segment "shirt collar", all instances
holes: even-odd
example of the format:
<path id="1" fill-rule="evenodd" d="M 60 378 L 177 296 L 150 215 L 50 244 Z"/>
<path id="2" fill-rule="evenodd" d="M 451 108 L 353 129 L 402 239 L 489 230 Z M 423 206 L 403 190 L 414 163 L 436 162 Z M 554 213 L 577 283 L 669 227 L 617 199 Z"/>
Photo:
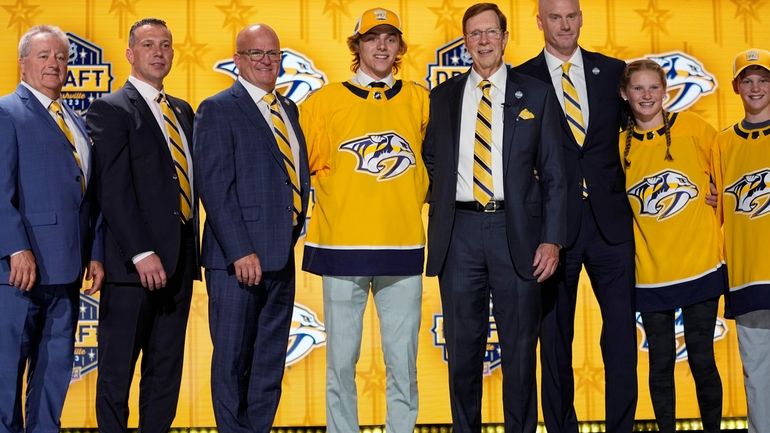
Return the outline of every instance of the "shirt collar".
<path id="1" fill-rule="evenodd" d="M 41 92 L 35 89 L 30 85 L 22 80 L 21 83 L 24 86 L 34 95 L 43 106 L 47 111 L 50 105 L 53 100 L 49 97 Z M 56 100 L 59 101 L 60 105 L 64 105 L 61 102 L 61 98 Z"/>
<path id="2" fill-rule="evenodd" d="M 383 79 L 375 79 L 363 72 L 360 67 L 353 78 L 353 82 L 363 87 L 367 87 L 373 82 L 377 81 L 385 83 L 391 89 L 395 83 L 395 80 L 392 73 Z"/>
<path id="3" fill-rule="evenodd" d="M 545 48 L 543 51 L 546 62 L 549 72 L 553 73 L 557 71 L 561 74 L 561 67 L 564 62 L 549 52 Z M 583 62 L 582 53 L 580 47 L 578 46 L 573 54 L 568 61 L 572 64 L 572 67 L 576 67 L 581 70 L 583 70 Z"/>
<path id="4" fill-rule="evenodd" d="M 162 91 L 160 91 L 151 85 L 129 74 L 128 81 L 131 82 L 143 98 L 147 100 L 151 100 L 156 101 L 157 97 Z"/>
<path id="5" fill-rule="evenodd" d="M 493 87 L 499 90 L 506 88 L 504 85 L 507 78 L 507 68 L 504 63 L 487 79 L 492 83 Z M 470 70 L 469 81 L 473 88 L 477 88 L 479 84 L 483 79 L 472 67 Z"/>
<path id="6" fill-rule="evenodd" d="M 262 101 L 264 97 L 268 92 L 249 82 L 241 76 L 238 76 L 238 80 L 244 87 L 255 103 L 256 104 Z"/>

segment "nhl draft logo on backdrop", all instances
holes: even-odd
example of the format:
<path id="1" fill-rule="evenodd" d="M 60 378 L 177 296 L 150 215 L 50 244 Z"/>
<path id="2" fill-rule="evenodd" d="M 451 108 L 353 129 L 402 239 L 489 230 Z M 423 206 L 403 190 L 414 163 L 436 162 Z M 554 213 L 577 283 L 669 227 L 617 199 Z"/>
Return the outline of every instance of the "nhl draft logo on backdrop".
<path id="1" fill-rule="evenodd" d="M 390 180 L 399 176 L 416 164 L 416 158 L 414 152 L 408 142 L 395 132 L 390 131 L 370 134 L 342 143 L 339 149 L 351 152 L 356 155 L 358 162 L 356 171 L 362 172 L 377 176 L 378 181 Z"/>
<path id="2" fill-rule="evenodd" d="M 75 334 L 74 357 L 71 379 L 73 382 L 79 380 L 96 369 L 98 364 L 97 330 L 98 326 L 99 305 L 99 301 L 92 297 L 84 294 L 80 294 L 79 315 Z"/>
<path id="3" fill-rule="evenodd" d="M 659 64 L 665 72 L 667 88 L 667 96 L 664 102 L 664 107 L 667 111 L 678 112 L 693 106 L 702 96 L 712 93 L 717 89 L 717 83 L 715 77 L 705 69 L 703 63 L 690 55 L 679 52 L 669 52 L 660 54 L 652 54 L 644 57 Z"/>
<path id="4" fill-rule="evenodd" d="M 466 72 L 473 63 L 472 59 L 465 46 L 463 38 L 460 37 L 442 46 L 436 50 L 436 62 L 428 65 L 428 74 L 426 78 L 429 89 L 432 89 L 444 81 L 455 76 Z"/>
<path id="5" fill-rule="evenodd" d="M 673 170 L 665 170 L 643 179 L 628 190 L 628 195 L 638 200 L 641 208 L 640 215 L 656 217 L 660 221 L 675 215 L 685 208 L 688 203 L 698 195 L 698 189 L 684 174 Z"/>
<path id="6" fill-rule="evenodd" d="M 326 334 L 324 324 L 319 321 L 315 312 L 303 305 L 295 303 L 292 316 L 292 323 L 289 335 L 289 339 L 285 365 L 289 366 L 299 361 L 308 355 L 312 350 L 325 344 L 326 340 Z"/>
<path id="7" fill-rule="evenodd" d="M 675 348 L 676 362 L 685 361 L 688 356 L 686 345 L 684 338 L 684 320 L 681 308 L 676 308 L 674 315 L 675 337 Z M 724 318 L 716 317 L 713 340 L 715 342 L 724 338 L 728 334 L 728 329 Z M 649 343 L 647 339 L 640 313 L 636 313 L 636 325 L 642 332 L 642 341 L 640 344 L 639 349 L 643 351 L 649 351 Z"/>
<path id="8" fill-rule="evenodd" d="M 111 83 L 113 79 L 111 72 L 111 63 L 103 62 L 102 55 L 102 49 L 91 42 L 76 35 L 68 32 L 69 46 L 68 71 L 62 90 L 62 97 L 65 103 L 79 114 L 83 115 L 93 100 L 111 92 Z"/>
<path id="9" fill-rule="evenodd" d="M 276 82 L 276 90 L 299 105 L 310 93 L 321 88 L 327 81 L 325 74 L 321 71 L 316 69 L 312 61 L 306 56 L 296 51 L 289 49 L 282 49 L 281 65 Z M 232 59 L 227 59 L 217 62 L 214 67 L 214 70 L 227 75 L 236 80 L 238 74 L 237 67 Z"/>
<path id="10" fill-rule="evenodd" d="M 497 331 L 495 318 L 491 312 L 493 311 L 493 304 L 490 298 L 489 307 L 490 312 L 488 322 L 486 348 L 483 363 L 483 375 L 487 376 L 492 374 L 494 370 L 501 366 L 501 348 Z M 444 320 L 443 314 L 433 314 L 433 326 L 431 329 L 434 341 L 434 346 L 443 349 L 443 361 L 448 362 L 448 356 L 445 337 Z"/>
<path id="11" fill-rule="evenodd" d="M 732 184 L 726 187 L 724 191 L 729 194 L 735 196 L 735 213 L 749 214 L 751 219 L 760 217 L 770 213 L 770 169 L 766 168 L 755 172 L 744 175 Z"/>

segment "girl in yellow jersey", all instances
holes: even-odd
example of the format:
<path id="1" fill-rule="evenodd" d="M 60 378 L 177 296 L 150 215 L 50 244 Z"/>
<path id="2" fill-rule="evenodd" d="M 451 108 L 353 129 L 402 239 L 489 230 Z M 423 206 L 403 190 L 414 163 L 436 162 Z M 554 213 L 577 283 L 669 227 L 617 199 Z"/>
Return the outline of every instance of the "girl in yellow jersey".
<path id="1" fill-rule="evenodd" d="M 649 386 L 654 410 L 660 431 L 673 433 L 675 429 L 675 395 L 674 378 L 675 350 L 674 313 L 676 308 L 682 308 L 688 359 L 694 379 L 705 432 L 718 432 L 721 426 L 722 388 L 713 353 L 713 336 L 719 296 L 725 288 L 726 274 L 721 255 L 719 223 L 715 211 L 703 198 L 709 193 L 712 149 L 716 131 L 700 117 L 690 113 L 666 113 L 661 106 L 667 88 L 664 73 L 658 64 L 647 59 L 629 63 L 620 81 L 620 94 L 629 104 L 632 114 L 625 132 L 620 135 L 619 145 L 626 177 L 626 191 L 633 211 L 636 257 L 637 309 L 641 314 L 649 346 Z"/>

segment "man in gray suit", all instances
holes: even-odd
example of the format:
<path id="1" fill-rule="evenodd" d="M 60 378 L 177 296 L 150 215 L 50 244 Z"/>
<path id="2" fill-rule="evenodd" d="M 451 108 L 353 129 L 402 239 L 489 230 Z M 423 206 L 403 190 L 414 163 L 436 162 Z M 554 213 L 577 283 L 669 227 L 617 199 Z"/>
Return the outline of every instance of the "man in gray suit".
<path id="1" fill-rule="evenodd" d="M 240 75 L 233 86 L 203 101 L 198 110 L 194 133 L 196 185 L 207 214 L 204 232 L 202 256 L 209 296 L 210 328 L 214 348 L 212 364 L 212 398 L 217 427 L 222 432 L 269 432 L 278 406 L 295 291 L 295 267 L 293 247 L 301 232 L 305 219 L 309 190 L 309 175 L 304 137 L 299 127 L 297 106 L 274 90 L 282 57 L 278 36 L 269 26 L 258 24 L 246 27 L 237 35 L 234 59 Z"/>

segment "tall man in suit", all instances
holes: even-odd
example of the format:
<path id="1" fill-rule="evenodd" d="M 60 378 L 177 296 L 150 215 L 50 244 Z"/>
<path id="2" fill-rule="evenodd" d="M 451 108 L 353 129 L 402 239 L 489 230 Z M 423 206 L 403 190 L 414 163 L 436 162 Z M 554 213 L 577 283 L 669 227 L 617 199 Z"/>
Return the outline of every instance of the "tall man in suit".
<path id="1" fill-rule="evenodd" d="M 536 377 L 536 346 L 540 320 L 540 285 L 557 269 L 560 245 L 565 242 L 564 178 L 561 153 L 561 136 L 558 131 L 558 103 L 550 86 L 507 68 L 502 61 L 508 36 L 506 18 L 494 3 L 479 3 L 467 9 L 463 18 L 465 44 L 474 61 L 472 69 L 441 84 L 431 92 L 430 119 L 423 155 L 432 182 L 429 217 L 427 274 L 439 276 L 449 368 L 450 397 L 454 432 L 478 432 L 481 428 L 482 368 L 489 325 L 490 293 L 502 354 L 504 419 L 506 432 L 535 432 L 537 419 Z"/>
<path id="2" fill-rule="evenodd" d="M 19 44 L 19 63 L 22 79 L 15 92 L 0 98 L 0 251 L 0 414 L 0 431 L 12 433 L 58 431 L 63 404 L 71 377 L 80 285 L 85 267 L 87 279 L 95 279 L 88 294 L 100 289 L 103 278 L 100 240 L 94 240 L 96 224 L 92 209 L 93 179 L 90 144 L 83 122 L 61 99 L 61 91 L 67 72 L 69 45 L 68 37 L 58 27 L 39 26 L 29 29 L 22 37 Z M 22 416 L 21 389 L 25 369 L 27 373 L 26 415 Z"/>
<path id="3" fill-rule="evenodd" d="M 128 395 L 138 354 L 142 353 L 139 405 L 139 429 L 146 433 L 167 432 L 175 416 L 181 379 L 185 335 L 194 279 L 198 278 L 197 249 L 197 202 L 193 184 L 194 174 L 191 156 L 193 111 L 185 101 L 166 94 L 162 82 L 170 70 L 173 58 L 172 36 L 164 21 L 147 17 L 130 28 L 126 57 L 131 66 L 130 75 L 123 88 L 91 104 L 86 120 L 94 143 L 98 197 L 105 223 L 105 258 L 106 280 L 101 297 L 98 340 L 99 372 L 97 383 L 96 407 L 99 430 L 104 433 L 125 432 L 128 418 Z"/>
<path id="4" fill-rule="evenodd" d="M 625 195 L 624 178 L 618 154 L 618 134 L 620 122 L 620 100 L 618 94 L 618 79 L 625 65 L 623 61 L 585 50 L 577 45 L 583 17 L 577 0 L 539 0 L 537 22 L 544 35 L 545 49 L 538 55 L 515 69 L 553 86 L 562 108 L 559 118 L 567 177 L 567 240 L 562 251 L 562 265 L 544 291 L 544 318 L 540 337 L 543 412 L 548 433 L 576 433 L 578 428 L 574 407 L 574 381 L 572 367 L 572 348 L 577 287 L 581 266 L 585 265 L 601 310 L 603 322 L 601 346 L 605 369 L 606 423 L 607 431 L 623 433 L 632 431 L 637 397 L 636 360 L 636 336 L 634 302 L 634 260 L 631 212 Z"/>
<path id="5" fill-rule="evenodd" d="M 274 89 L 282 58 L 278 36 L 268 25 L 258 24 L 243 28 L 237 36 L 234 60 L 240 75 L 231 87 L 203 101 L 199 107 L 195 129 L 195 162 L 198 173 L 196 184 L 207 213 L 203 243 L 202 262 L 205 267 L 209 301 L 210 330 L 214 349 L 212 363 L 212 393 L 214 413 L 219 431 L 229 433 L 269 433 L 279 401 L 295 292 L 295 265 L 293 248 L 301 232 L 305 220 L 309 191 L 308 161 L 304 137 L 300 129 L 296 105 Z"/>

